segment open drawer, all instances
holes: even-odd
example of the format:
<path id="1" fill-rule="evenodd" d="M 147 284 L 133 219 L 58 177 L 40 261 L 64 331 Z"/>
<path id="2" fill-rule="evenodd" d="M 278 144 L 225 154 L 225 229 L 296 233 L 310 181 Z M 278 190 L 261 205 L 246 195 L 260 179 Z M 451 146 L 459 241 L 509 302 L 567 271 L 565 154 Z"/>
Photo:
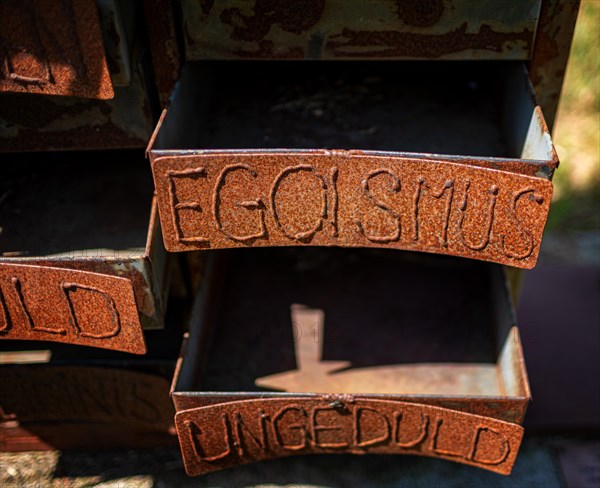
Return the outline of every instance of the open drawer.
<path id="1" fill-rule="evenodd" d="M 211 256 L 173 383 L 172 396 L 177 413 L 175 419 L 187 473 L 195 475 L 254 461 L 298 454 L 319 453 L 366 453 L 413 454 L 443 458 L 507 474 L 511 471 L 523 434 L 522 423 L 530 394 L 514 312 L 502 266 L 448 257 L 370 249 L 281 248 L 268 250 L 215 251 Z"/>
<path id="2" fill-rule="evenodd" d="M 0 339 L 47 340 L 125 351 L 140 354 L 146 351 L 142 328 L 162 328 L 169 278 L 168 260 L 162 241 L 150 175 L 139 152 L 89 154 L 73 153 L 11 156 L 0 169 Z"/>
<path id="3" fill-rule="evenodd" d="M 164 112 L 149 146 L 165 246 L 170 251 L 261 246 L 298 246 L 387 247 L 461 256 L 526 268 L 535 266 L 552 193 L 551 178 L 558 160 L 523 64 L 517 63 L 397 63 L 393 62 L 281 63 L 198 62 L 186 65 L 169 109 Z"/>
<path id="4" fill-rule="evenodd" d="M 169 388 L 182 335 L 177 328 L 146 331 L 148 351 L 145 356 L 133 356 L 127 353 L 55 343 L 10 341 L 3 343 L 0 353 L 0 381 L 2 388 L 0 399 L 0 451 L 56 450 L 90 448 L 145 448 L 158 445 L 172 445 L 177 443 L 173 419 L 174 409 L 169 397 Z"/>

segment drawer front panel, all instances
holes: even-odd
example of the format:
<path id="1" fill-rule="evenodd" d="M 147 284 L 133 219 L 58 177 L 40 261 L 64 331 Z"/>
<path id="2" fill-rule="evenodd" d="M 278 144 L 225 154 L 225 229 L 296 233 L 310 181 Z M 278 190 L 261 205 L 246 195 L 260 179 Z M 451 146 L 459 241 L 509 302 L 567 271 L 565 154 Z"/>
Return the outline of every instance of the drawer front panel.
<path id="1" fill-rule="evenodd" d="M 249 151 L 157 158 L 152 162 L 163 234 L 168 251 L 258 246 L 336 246 L 381 247 L 424 251 L 490 261 L 529 269 L 535 265 L 552 194 L 552 183 L 545 179 L 441 160 L 424 160 L 391 153 L 385 156 L 358 152 L 330 151 L 311 151 L 253 152 Z"/>
<path id="2" fill-rule="evenodd" d="M 43 340 L 96 347 L 141 354 L 146 352 L 145 342 L 137 310 L 132 284 L 128 279 L 88 272 L 48 267 L 6 264 L 2 263 L 0 267 L 0 339 Z"/>
<path id="3" fill-rule="evenodd" d="M 99 18 L 95 0 L 63 0 L 54 2 L 11 0 L 0 3 L 0 42 L 3 51 L 3 62 L 0 68 L 0 92 L 20 92 L 50 95 L 57 95 L 104 99 L 112 98 L 114 94 L 105 56 Z"/>
<path id="4" fill-rule="evenodd" d="M 192 476 L 250 462 L 299 454 L 320 453 L 350 453 L 411 454 L 442 458 L 486 469 L 503 474 L 510 474 L 522 439 L 523 429 L 518 425 L 462 412 L 425 405 L 394 401 L 351 398 L 347 401 L 321 399 L 295 398 L 252 400 L 215 405 L 179 412 L 175 418 L 186 470 Z"/>

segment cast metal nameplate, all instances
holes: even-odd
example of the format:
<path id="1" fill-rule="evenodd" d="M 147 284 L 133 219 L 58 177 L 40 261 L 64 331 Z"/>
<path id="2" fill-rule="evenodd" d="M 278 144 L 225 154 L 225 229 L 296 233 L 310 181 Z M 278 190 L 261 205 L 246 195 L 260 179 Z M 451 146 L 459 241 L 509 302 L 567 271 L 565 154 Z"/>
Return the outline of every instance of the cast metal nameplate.
<path id="1" fill-rule="evenodd" d="M 137 354 L 146 353 L 146 346 L 137 310 L 132 284 L 128 279 L 119 277 L 68 269 L 0 263 L 0 339 L 36 340 L 61 342 L 124 351 Z"/>
<path id="2" fill-rule="evenodd" d="M 300 245 L 327 246 L 384 247 L 446 254 L 494 262 L 522 268 L 532 268 L 536 263 L 552 194 L 552 183 L 546 179 L 449 161 L 368 152 L 306 151 L 280 151 L 210 152 L 182 156 L 153 156 L 152 164 L 165 246 L 172 252 L 219 248 Z"/>
<path id="3" fill-rule="evenodd" d="M 197 475 L 251 462 L 299 454 L 322 453 L 350 453 L 411 454 L 441 458 L 482 468 L 502 474 L 509 474 L 515 461 L 523 435 L 523 428 L 519 425 L 458 411 L 421 404 L 340 396 L 337 400 L 332 398 L 317 399 L 304 397 L 251 400 L 225 403 L 177 412 L 175 420 L 187 474 Z"/>

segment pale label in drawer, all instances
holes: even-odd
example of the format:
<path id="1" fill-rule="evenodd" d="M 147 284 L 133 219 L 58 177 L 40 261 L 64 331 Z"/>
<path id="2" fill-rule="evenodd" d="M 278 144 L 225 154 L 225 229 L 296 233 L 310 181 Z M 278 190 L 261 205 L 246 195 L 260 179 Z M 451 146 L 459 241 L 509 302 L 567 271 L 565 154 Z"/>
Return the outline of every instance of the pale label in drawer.
<path id="1" fill-rule="evenodd" d="M 175 419 L 187 474 L 196 475 L 250 462 L 293 455 L 317 453 L 390 454 L 409 454 L 436 457 L 475 466 L 503 474 L 509 474 L 515 461 L 523 435 L 523 428 L 519 425 L 458 411 L 421 404 L 363 398 L 350 398 L 346 400 L 332 399 L 297 398 L 264 399 L 225 403 L 177 412 Z"/>
<path id="2" fill-rule="evenodd" d="M 147 352 L 131 282 L 126 278 L 60 268 L 0 263 L 0 339 L 10 339 L 60 342 L 123 351 L 139 354 Z"/>
<path id="3" fill-rule="evenodd" d="M 302 151 L 232 152 L 157 157 L 152 163 L 165 244 L 169 252 L 238 247 L 299 245 L 357 247 L 385 247 L 453 255 L 495 262 L 522 268 L 532 268 L 536 262 L 552 195 L 552 183 L 546 179 L 446 160 L 346 151 Z"/>

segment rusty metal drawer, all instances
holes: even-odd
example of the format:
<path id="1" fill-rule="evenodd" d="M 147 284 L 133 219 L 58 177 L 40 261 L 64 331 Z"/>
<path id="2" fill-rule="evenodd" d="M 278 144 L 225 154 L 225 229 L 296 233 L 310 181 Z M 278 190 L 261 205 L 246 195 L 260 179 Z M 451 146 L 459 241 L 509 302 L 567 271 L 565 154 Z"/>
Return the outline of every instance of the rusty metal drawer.
<path id="1" fill-rule="evenodd" d="M 507 474 L 516 459 L 523 433 L 522 423 L 530 393 L 508 284 L 502 266 L 448 257 L 370 249 L 281 248 L 265 250 L 214 251 L 210 256 L 205 277 L 173 383 L 172 395 L 177 413 L 175 420 L 187 473 L 196 475 L 250 462 L 291 455 L 315 453 L 367 453 L 410 454 L 437 457 Z"/>
<path id="2" fill-rule="evenodd" d="M 94 153 L 73 153 L 12 156 L 0 170 L 0 339 L 46 340 L 104 348 L 143 354 L 146 349 L 142 328 L 162 328 L 169 281 L 169 265 L 162 241 L 150 176 L 140 152 Z"/>
<path id="3" fill-rule="evenodd" d="M 0 451 L 19 451 L 88 448 L 146 448 L 151 446 L 176 444 L 177 440 L 173 421 L 174 409 L 169 397 L 169 386 L 181 340 L 181 332 L 172 328 L 147 332 L 148 354 L 142 357 L 131 356 L 125 353 L 60 344 L 12 341 L 4 343 L 0 356 L 0 382 L 3 386 L 0 401 Z"/>
<path id="4" fill-rule="evenodd" d="M 143 13 L 141 2 L 113 0 L 65 0 L 49 3 L 42 0 L 7 0 L 0 7 L 0 112 L 0 152 L 98 149 L 143 148 L 150 136 L 155 120 L 154 82 L 151 75 L 149 54 L 143 43 L 144 33 L 137 20 Z"/>
<path id="5" fill-rule="evenodd" d="M 449 254 L 527 268 L 535 266 L 552 193 L 551 177 L 559 161 L 524 67 L 521 63 L 275 63 L 200 62 L 186 65 L 169 109 L 164 112 L 149 147 L 166 249 L 170 251 L 261 246 L 301 246 L 384 247 Z"/>
<path id="6" fill-rule="evenodd" d="M 183 38 L 187 60 L 210 59 L 479 59 L 527 59 L 531 56 L 542 0 L 521 0 L 517 2 L 484 2 L 477 0 L 429 0 L 425 1 L 397 0 L 308 0 L 301 3 L 236 0 L 213 2 L 194 0 L 183 0 L 181 5 Z"/>

